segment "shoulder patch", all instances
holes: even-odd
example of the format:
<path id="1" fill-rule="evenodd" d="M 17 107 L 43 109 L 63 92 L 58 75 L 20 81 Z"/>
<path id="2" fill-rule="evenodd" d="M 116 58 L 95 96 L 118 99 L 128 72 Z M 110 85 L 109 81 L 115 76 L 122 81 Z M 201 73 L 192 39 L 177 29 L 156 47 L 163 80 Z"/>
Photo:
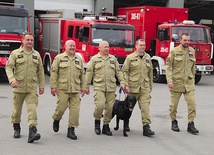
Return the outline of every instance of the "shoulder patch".
<path id="1" fill-rule="evenodd" d="M 149 63 L 150 58 L 147 56 L 145 59 L 146 63 Z"/>
<path id="2" fill-rule="evenodd" d="M 110 57 L 109 59 L 111 64 L 114 64 L 114 59 Z"/>
<path id="3" fill-rule="evenodd" d="M 75 64 L 79 64 L 79 60 L 76 56 L 75 59 Z"/>
<path id="4" fill-rule="evenodd" d="M 33 59 L 37 59 L 37 54 L 33 53 L 32 55 Z"/>

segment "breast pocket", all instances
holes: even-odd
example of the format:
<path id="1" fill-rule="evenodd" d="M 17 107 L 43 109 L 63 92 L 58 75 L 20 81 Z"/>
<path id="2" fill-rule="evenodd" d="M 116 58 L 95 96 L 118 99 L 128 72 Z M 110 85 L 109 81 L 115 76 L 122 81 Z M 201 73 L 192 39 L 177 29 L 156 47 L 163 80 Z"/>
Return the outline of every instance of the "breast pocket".
<path id="1" fill-rule="evenodd" d="M 25 62 L 24 58 L 19 58 L 17 59 L 16 60 L 16 66 L 15 64 L 16 68 L 16 73 L 17 75 L 22 74 L 23 74 L 23 73 L 26 69 Z"/>
<path id="2" fill-rule="evenodd" d="M 96 65 L 95 63 L 95 71 L 97 75 L 103 75 L 104 73 L 102 69 L 102 64 L 101 63 L 97 63 Z"/>
<path id="3" fill-rule="evenodd" d="M 23 65 L 24 61 L 24 58 L 20 58 L 16 59 L 16 67 L 18 67 L 22 65 Z"/>
<path id="4" fill-rule="evenodd" d="M 130 66 L 131 70 L 138 70 L 139 66 L 138 62 L 132 62 Z"/>
<path id="5" fill-rule="evenodd" d="M 181 57 L 175 57 L 174 66 L 175 67 L 182 67 L 183 65 L 182 66 L 183 62 L 183 58 Z"/>
<path id="6" fill-rule="evenodd" d="M 59 72 L 60 74 L 64 74 L 68 72 L 68 63 L 60 63 L 59 66 Z"/>

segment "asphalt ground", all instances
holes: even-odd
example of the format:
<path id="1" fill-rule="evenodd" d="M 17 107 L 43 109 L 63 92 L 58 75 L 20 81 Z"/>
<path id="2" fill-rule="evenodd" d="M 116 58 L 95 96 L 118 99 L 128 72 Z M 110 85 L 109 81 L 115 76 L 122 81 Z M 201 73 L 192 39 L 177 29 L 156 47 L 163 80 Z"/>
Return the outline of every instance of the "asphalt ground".
<path id="1" fill-rule="evenodd" d="M 151 92 L 152 99 L 150 107 L 150 112 L 152 123 L 151 128 L 156 134 L 152 137 L 146 137 L 142 135 L 142 128 L 140 111 L 138 105 L 136 105 L 130 120 L 130 126 L 131 130 L 128 134 L 128 137 L 123 137 L 122 126 L 122 122 L 120 122 L 120 128 L 117 132 L 113 130 L 116 123 L 115 117 L 111 122 L 110 126 L 113 136 L 97 135 L 94 132 L 94 122 L 93 113 L 94 109 L 93 96 L 93 90 L 91 86 L 91 94 L 82 98 L 80 112 L 80 125 L 76 130 L 77 140 L 72 140 L 67 137 L 68 109 L 65 113 L 60 123 L 60 129 L 58 133 L 53 132 L 52 127 L 52 115 L 54 111 L 56 103 L 56 97 L 54 97 L 50 94 L 49 81 L 49 76 L 45 77 L 46 82 L 45 93 L 39 97 L 39 105 L 37 109 L 38 115 L 38 131 L 41 135 L 41 139 L 31 144 L 27 143 L 28 133 L 26 105 L 23 106 L 21 128 L 21 138 L 17 139 L 13 139 L 13 128 L 10 122 L 10 117 L 12 110 L 12 90 L 9 84 L 1 78 L 0 81 L 0 155 L 39 155 L 65 155 L 69 154 L 86 155 L 131 155 L 143 154 L 154 155 L 214 155 L 214 125 L 213 121 L 214 117 L 214 74 L 208 76 L 204 76 L 200 82 L 196 87 L 197 116 L 195 120 L 195 127 L 201 132 L 197 135 L 193 135 L 187 132 L 187 107 L 183 95 L 179 104 L 177 116 L 181 132 L 173 132 L 171 129 L 171 121 L 168 113 L 170 98 L 170 94 L 166 84 L 162 84 L 154 83 L 152 93 Z M 116 95 L 118 93 L 119 86 L 117 87 Z M 124 95 L 121 95 L 121 99 L 123 99 Z"/>

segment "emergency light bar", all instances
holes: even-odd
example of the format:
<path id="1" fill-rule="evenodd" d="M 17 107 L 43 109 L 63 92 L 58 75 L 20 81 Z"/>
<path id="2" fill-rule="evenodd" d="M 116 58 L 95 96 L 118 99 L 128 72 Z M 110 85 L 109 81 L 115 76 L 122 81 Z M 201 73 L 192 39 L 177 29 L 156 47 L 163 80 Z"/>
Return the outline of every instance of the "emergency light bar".
<path id="1" fill-rule="evenodd" d="M 91 17 L 84 17 L 83 20 L 96 20 L 109 21 L 117 21 L 117 17 L 113 16 L 97 16 L 93 17 L 89 16 Z"/>
<path id="2" fill-rule="evenodd" d="M 191 24 L 191 25 L 195 24 L 195 22 L 191 20 L 185 20 L 184 19 L 183 24 Z"/>

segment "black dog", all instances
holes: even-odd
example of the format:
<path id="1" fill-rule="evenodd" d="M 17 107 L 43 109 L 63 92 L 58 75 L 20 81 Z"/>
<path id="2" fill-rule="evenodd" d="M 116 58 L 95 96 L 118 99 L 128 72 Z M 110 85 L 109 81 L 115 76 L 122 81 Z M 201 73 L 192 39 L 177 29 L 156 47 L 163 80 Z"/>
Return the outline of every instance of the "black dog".
<path id="1" fill-rule="evenodd" d="M 114 130 L 118 130 L 119 128 L 119 119 L 124 120 L 123 129 L 123 134 L 126 138 L 128 135 L 126 133 L 126 128 L 128 127 L 128 123 L 130 118 L 132 114 L 133 109 L 137 101 L 136 102 L 136 97 L 134 96 L 127 96 L 125 99 L 125 101 L 122 101 L 116 100 L 113 106 L 112 117 L 112 119 L 115 115 L 117 116 L 116 119 L 116 128 L 115 126 Z"/>

